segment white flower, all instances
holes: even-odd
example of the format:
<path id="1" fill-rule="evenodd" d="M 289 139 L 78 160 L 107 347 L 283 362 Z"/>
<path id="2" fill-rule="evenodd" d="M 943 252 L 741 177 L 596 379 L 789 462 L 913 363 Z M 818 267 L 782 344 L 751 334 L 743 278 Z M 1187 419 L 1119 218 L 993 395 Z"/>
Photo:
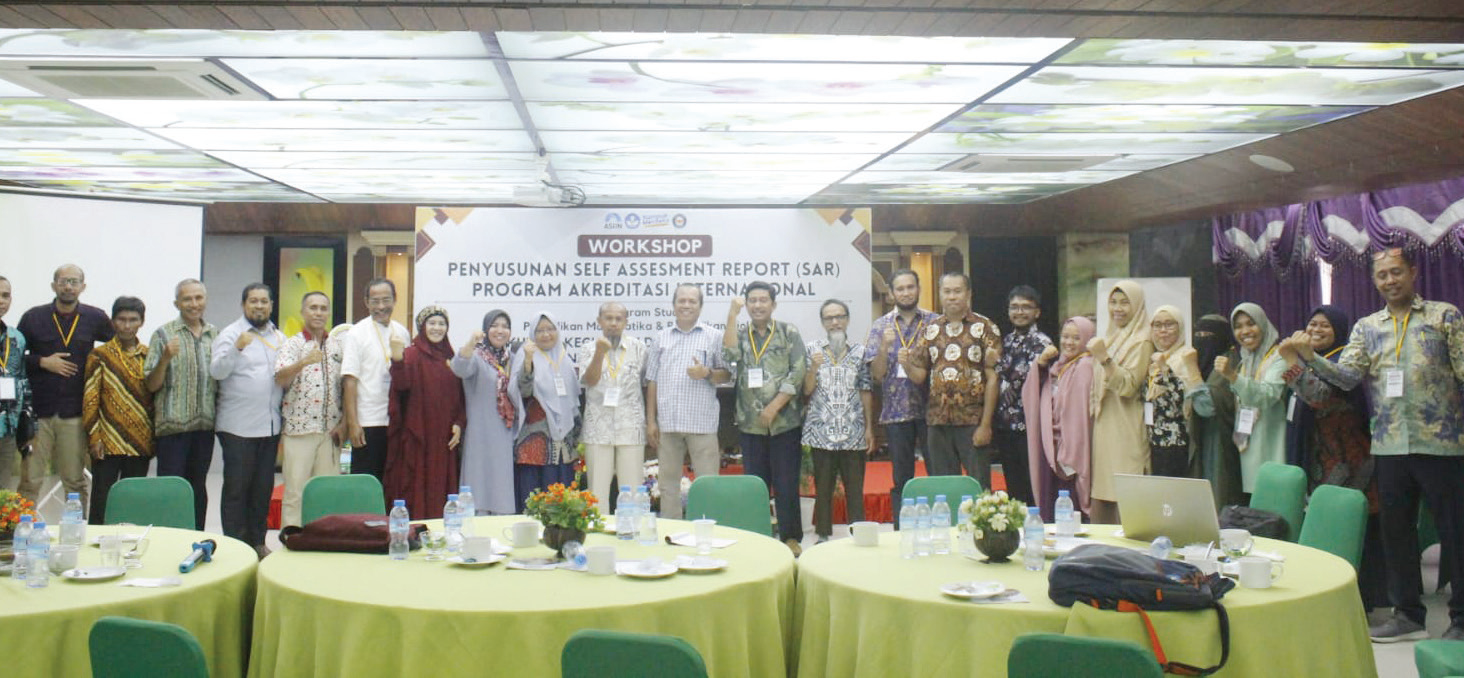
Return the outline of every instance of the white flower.
<path id="1" fill-rule="evenodd" d="M 1006 530 L 1008 526 L 1007 516 L 998 514 L 991 519 L 991 528 L 999 532 L 1007 531 Z"/>
<path id="2" fill-rule="evenodd" d="M 984 532 L 979 528 L 973 529 L 973 534 L 974 538 L 978 540 L 984 538 Z"/>
<path id="3" fill-rule="evenodd" d="M 999 501 L 1004 502 L 1009 498 L 1007 494 L 1004 490 L 998 490 L 995 495 Z"/>

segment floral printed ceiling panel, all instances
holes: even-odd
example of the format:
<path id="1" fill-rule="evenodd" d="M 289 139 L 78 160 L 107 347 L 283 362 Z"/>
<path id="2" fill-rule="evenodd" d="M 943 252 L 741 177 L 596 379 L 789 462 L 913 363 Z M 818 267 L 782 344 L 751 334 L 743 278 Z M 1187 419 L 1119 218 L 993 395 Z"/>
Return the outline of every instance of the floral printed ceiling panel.
<path id="1" fill-rule="evenodd" d="M 0 182 L 47 189 L 179 200 L 500 204 L 544 183 L 579 187 L 590 205 L 805 205 L 907 203 L 1025 203 L 1305 129 L 1464 84 L 1464 44 L 1042 39 L 648 33 L 121 30 L 0 30 Z M 59 59 L 140 67 L 155 59 L 197 59 L 235 81 L 249 96 L 156 97 L 126 88 L 92 96 L 62 93 L 24 78 L 28 62 Z"/>

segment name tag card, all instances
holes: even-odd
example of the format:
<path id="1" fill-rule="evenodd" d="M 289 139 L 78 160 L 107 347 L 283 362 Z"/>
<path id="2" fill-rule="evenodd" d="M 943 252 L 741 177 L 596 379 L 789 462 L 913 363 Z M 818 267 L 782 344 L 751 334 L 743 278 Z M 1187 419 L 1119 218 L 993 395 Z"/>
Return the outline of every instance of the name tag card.
<path id="1" fill-rule="evenodd" d="M 15 400 L 17 396 L 15 378 L 9 377 L 0 377 L 0 400 L 7 401 L 11 401 Z"/>
<path id="2" fill-rule="evenodd" d="M 1155 411 L 1154 404 L 1151 400 L 1144 403 L 1144 421 L 1145 425 L 1152 426 L 1154 423 Z"/>
<path id="3" fill-rule="evenodd" d="M 621 391 L 619 386 L 612 386 L 605 389 L 602 404 L 606 407 L 617 407 L 619 402 Z"/>
<path id="4" fill-rule="evenodd" d="M 901 364 L 897 364 L 896 377 L 902 379 L 909 379 L 906 373 L 904 366 Z"/>
<path id="5" fill-rule="evenodd" d="M 567 396 L 567 387 L 562 375 L 556 374 L 554 377 L 554 387 L 557 396 Z"/>
<path id="6" fill-rule="evenodd" d="M 748 383 L 749 388 L 762 388 L 764 381 L 764 372 L 762 368 L 751 368 L 747 369 Z"/>
<path id="7" fill-rule="evenodd" d="M 1257 409 L 1252 407 L 1246 407 L 1240 409 L 1237 414 L 1236 425 L 1236 432 L 1245 435 L 1251 434 L 1256 420 L 1257 413 Z"/>
<path id="8" fill-rule="evenodd" d="M 1403 396 L 1404 390 L 1404 373 L 1402 369 L 1396 368 L 1385 369 L 1385 398 L 1398 398 Z"/>
<path id="9" fill-rule="evenodd" d="M 1297 402 L 1297 396 L 1293 393 L 1289 398 L 1286 418 L 1288 422 L 1294 421 L 1294 415 Z"/>

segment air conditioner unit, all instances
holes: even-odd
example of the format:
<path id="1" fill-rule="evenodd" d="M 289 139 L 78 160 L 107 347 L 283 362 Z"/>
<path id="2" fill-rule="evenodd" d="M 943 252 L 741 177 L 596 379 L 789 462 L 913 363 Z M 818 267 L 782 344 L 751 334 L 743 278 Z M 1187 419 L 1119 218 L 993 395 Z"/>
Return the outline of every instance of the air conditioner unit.
<path id="1" fill-rule="evenodd" d="M 1116 159 L 1119 155 L 1026 155 L 974 154 L 959 159 L 940 168 L 940 171 L 971 173 L 1039 173 L 1076 171 L 1086 169 Z"/>
<path id="2" fill-rule="evenodd" d="M 0 78 L 50 97 L 66 99 L 156 99 L 179 100 L 267 100 L 266 96 L 246 82 L 214 63 L 203 59 L 189 59 L 14 58 L 0 60 Z"/>

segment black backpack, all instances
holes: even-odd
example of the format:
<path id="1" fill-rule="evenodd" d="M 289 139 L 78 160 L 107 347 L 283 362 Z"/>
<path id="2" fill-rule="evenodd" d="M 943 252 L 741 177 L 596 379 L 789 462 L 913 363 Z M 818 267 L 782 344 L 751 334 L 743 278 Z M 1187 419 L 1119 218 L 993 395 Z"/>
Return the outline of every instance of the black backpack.
<path id="1" fill-rule="evenodd" d="M 1227 662 L 1230 646 L 1228 615 L 1218 600 L 1236 584 L 1218 574 L 1206 575 L 1193 565 L 1173 560 L 1161 560 L 1128 548 L 1101 544 L 1086 544 L 1076 548 L 1054 561 L 1049 574 L 1049 596 L 1055 603 L 1067 607 L 1079 602 L 1096 608 L 1139 613 L 1143 620 L 1155 655 L 1166 673 L 1190 676 L 1205 676 L 1219 670 Z M 1215 609 L 1219 619 L 1222 653 L 1219 663 L 1212 667 L 1201 668 L 1178 662 L 1168 661 L 1146 610 L 1198 610 Z"/>

